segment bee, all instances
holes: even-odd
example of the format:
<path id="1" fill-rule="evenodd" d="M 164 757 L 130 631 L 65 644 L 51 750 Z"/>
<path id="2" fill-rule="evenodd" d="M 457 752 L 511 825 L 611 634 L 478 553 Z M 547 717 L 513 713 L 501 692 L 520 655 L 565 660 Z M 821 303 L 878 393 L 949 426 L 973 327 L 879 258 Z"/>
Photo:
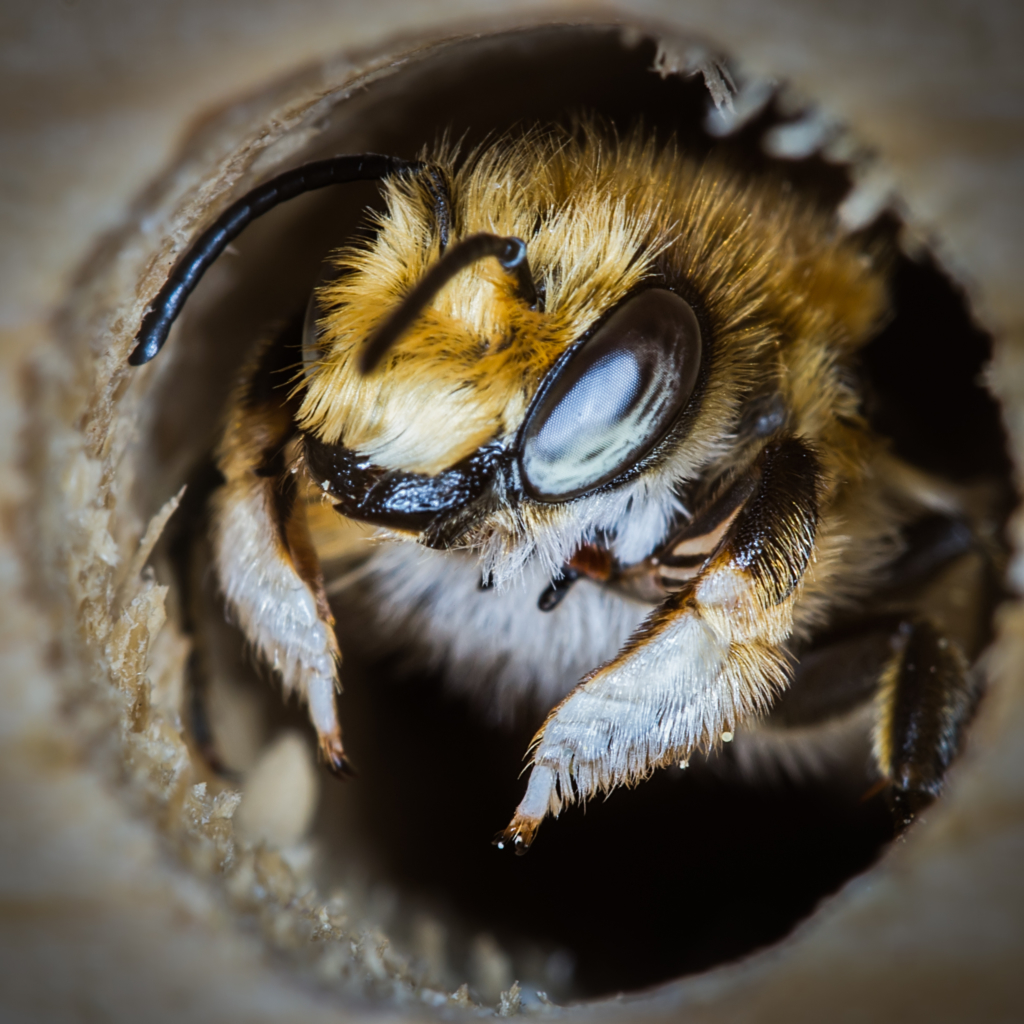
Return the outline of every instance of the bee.
<path id="1" fill-rule="evenodd" d="M 336 704 L 344 669 L 320 553 L 360 523 L 376 528 L 362 571 L 380 631 L 407 631 L 466 688 L 502 711 L 530 700 L 550 709 L 530 748 L 526 792 L 496 844 L 525 853 L 546 816 L 746 736 L 763 745 L 842 719 L 870 730 L 875 769 L 903 825 L 937 795 L 978 696 L 977 639 L 926 599 L 927 584 L 979 546 L 965 493 L 904 463 L 869 425 L 857 372 L 859 354 L 886 318 L 889 302 L 885 254 L 842 234 L 831 217 L 771 179 L 748 179 L 713 160 L 698 161 L 641 131 L 621 136 L 587 124 L 504 137 L 463 155 L 444 144 L 414 163 L 372 154 L 336 157 L 288 171 L 236 202 L 187 251 L 143 317 L 131 363 L 152 359 L 202 272 L 251 220 L 294 195 L 347 180 L 379 180 L 386 203 L 362 241 L 337 250 L 304 315 L 259 346 L 230 401 L 217 458 L 224 482 L 213 497 L 212 556 L 227 605 L 254 650 L 305 703 L 325 762 L 338 774 L 349 773 Z"/>

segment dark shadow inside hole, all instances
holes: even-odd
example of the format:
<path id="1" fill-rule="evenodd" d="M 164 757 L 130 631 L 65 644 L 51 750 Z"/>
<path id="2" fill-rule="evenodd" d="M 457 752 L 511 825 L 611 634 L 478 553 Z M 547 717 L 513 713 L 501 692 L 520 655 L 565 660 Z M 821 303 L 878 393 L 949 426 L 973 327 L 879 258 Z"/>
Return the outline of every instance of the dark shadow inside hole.
<path id="1" fill-rule="evenodd" d="M 997 403 L 983 385 L 982 374 L 991 356 L 991 337 L 973 321 L 963 292 L 943 274 L 931 257 L 924 255 L 918 260 L 898 257 L 891 279 L 894 313 L 886 326 L 860 354 L 868 383 L 867 412 L 877 432 L 892 439 L 897 454 L 922 468 L 959 481 L 990 477 L 1008 480 L 1011 466 Z"/>
<path id="2" fill-rule="evenodd" d="M 892 833 L 889 813 L 880 796 L 861 802 L 858 794 L 821 783 L 754 783 L 716 774 L 704 766 L 660 771 L 634 790 L 621 790 L 546 823 L 530 854 L 518 859 L 489 844 L 522 795 L 522 757 L 536 723 L 511 731 L 485 726 L 470 705 L 445 697 L 440 681 L 427 677 L 396 679 L 385 663 L 360 671 L 343 698 L 353 757 L 361 770 L 359 812 L 389 878 L 460 915 L 468 927 L 492 933 L 510 951 L 527 942 L 569 951 L 575 964 L 570 994 L 579 999 L 646 987 L 737 958 L 779 940 L 827 894 L 870 865 Z"/>
<path id="3" fill-rule="evenodd" d="M 528 858 L 503 857 L 489 843 L 521 797 L 521 758 L 537 721 L 507 732 L 489 727 L 465 704 L 445 697 L 438 679 L 397 674 L 392 663 L 362 664 L 349 657 L 341 708 L 348 743 L 362 776 L 346 786 L 327 778 L 317 826 L 325 885 L 334 880 L 330 852 L 350 841 L 353 820 L 375 876 L 463 918 L 467 930 L 491 931 L 512 950 L 530 941 L 571 951 L 577 967 L 566 992 L 578 998 L 643 987 L 738 957 L 779 939 L 841 883 L 870 864 L 891 833 L 884 804 L 828 782 L 753 784 L 702 769 L 664 771 L 632 792 L 624 791 L 547 824 Z M 665 138 L 671 132 L 695 155 L 715 150 L 746 171 L 777 173 L 825 205 L 837 203 L 850 185 L 845 170 L 817 158 L 785 163 L 764 156 L 762 134 L 780 118 L 772 107 L 729 139 L 714 140 L 702 130 L 707 94 L 700 79 L 660 78 L 651 72 L 653 42 L 626 47 L 614 31 L 548 30 L 458 47 L 362 90 L 328 117 L 323 136 L 301 159 L 312 159 L 337 150 L 370 150 L 411 157 L 446 130 L 469 146 L 509 127 L 594 111 L 624 131 L 639 120 Z M 366 206 L 377 202 L 373 186 L 310 195 L 275 212 L 249 229 L 193 298 L 156 393 L 146 490 L 158 504 L 212 445 L 231 378 L 256 337 L 276 320 L 302 309 L 325 256 L 354 232 Z M 955 476 L 1006 469 L 996 405 L 975 381 L 988 352 L 988 339 L 973 326 L 962 295 L 932 265 L 899 258 L 894 279 L 895 317 L 863 357 L 877 399 L 871 415 L 908 459 Z M 304 722 L 295 709 L 276 712 L 276 727 Z"/>

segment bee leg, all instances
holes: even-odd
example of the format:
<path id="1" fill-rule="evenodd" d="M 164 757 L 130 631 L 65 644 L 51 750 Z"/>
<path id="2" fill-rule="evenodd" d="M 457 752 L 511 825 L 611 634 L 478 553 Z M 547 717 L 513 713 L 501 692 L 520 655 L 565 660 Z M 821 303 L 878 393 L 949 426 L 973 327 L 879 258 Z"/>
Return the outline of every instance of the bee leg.
<path id="1" fill-rule="evenodd" d="M 524 854 L 545 816 L 558 814 L 562 806 L 643 779 L 658 767 L 686 760 L 695 749 L 715 746 L 739 721 L 765 710 L 787 681 L 787 662 L 780 646 L 792 631 L 792 609 L 814 542 L 817 520 L 818 461 L 798 438 L 786 438 L 769 443 L 751 471 L 755 478 L 749 498 L 698 575 L 661 604 L 615 658 L 578 685 L 551 713 L 534 739 L 532 769 L 525 795 L 508 827 L 494 841 Z"/>
<path id="2" fill-rule="evenodd" d="M 226 482 L 214 496 L 211 534 L 215 564 L 223 592 L 236 621 L 261 658 L 279 673 L 286 692 L 296 692 L 306 702 L 325 762 L 336 775 L 352 774 L 344 752 L 336 707 L 340 651 L 318 561 L 311 540 L 299 484 L 301 467 L 287 464 L 286 447 L 294 432 L 293 410 L 289 408 L 288 375 L 279 371 L 296 361 L 288 332 L 264 349 L 245 376 L 230 405 L 226 431 L 218 453 L 218 464 Z"/>
<path id="3" fill-rule="evenodd" d="M 957 645 L 947 640 L 926 620 L 903 622 L 895 639 L 896 652 L 883 671 L 877 696 L 877 715 L 873 738 L 874 755 L 880 772 L 891 783 L 890 798 L 896 829 L 901 832 L 939 793 L 946 770 L 959 749 L 962 732 L 977 703 L 977 687 L 967 670 L 966 660 Z"/>

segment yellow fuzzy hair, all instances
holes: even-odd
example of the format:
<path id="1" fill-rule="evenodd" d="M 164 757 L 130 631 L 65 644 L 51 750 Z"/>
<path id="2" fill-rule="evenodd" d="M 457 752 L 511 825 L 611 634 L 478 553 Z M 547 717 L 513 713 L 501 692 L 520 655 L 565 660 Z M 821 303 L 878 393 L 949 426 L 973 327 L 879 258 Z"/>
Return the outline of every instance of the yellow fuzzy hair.
<path id="1" fill-rule="evenodd" d="M 363 378 L 355 363 L 363 343 L 440 256 L 433 197 L 424 181 L 412 176 L 393 179 L 387 185 L 387 212 L 376 218 L 376 237 L 362 248 L 346 248 L 333 258 L 340 277 L 321 288 L 323 358 L 308 373 L 298 424 L 328 443 L 342 443 L 384 466 L 434 475 L 493 439 L 509 438 L 518 429 L 537 387 L 558 356 L 644 280 L 660 273 L 700 309 L 710 330 L 711 377 L 702 402 L 701 420 L 720 431 L 746 389 L 776 376 L 798 423 L 806 418 L 810 437 L 827 434 L 835 419 L 837 399 L 855 416 L 852 395 L 843 403 L 834 367 L 825 367 L 864 342 L 886 306 L 882 279 L 859 249 L 838 237 L 829 220 L 768 181 L 746 182 L 717 163 L 697 163 L 672 144 L 659 146 L 639 132 L 620 140 L 587 125 L 576 132 L 535 131 L 495 142 L 460 160 L 444 146 L 428 157 L 448 175 L 453 208 L 453 241 L 480 231 L 524 238 L 535 278 L 546 292 L 545 312 L 531 312 L 515 295 L 513 282 L 491 258 L 470 266 L 451 280 L 371 375 Z"/>

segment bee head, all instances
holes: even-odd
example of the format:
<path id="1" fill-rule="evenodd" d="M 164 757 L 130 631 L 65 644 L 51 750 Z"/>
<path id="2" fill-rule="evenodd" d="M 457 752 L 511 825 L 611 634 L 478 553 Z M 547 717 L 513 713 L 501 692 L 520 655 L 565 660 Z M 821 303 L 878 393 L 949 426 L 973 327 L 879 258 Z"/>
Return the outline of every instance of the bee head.
<path id="1" fill-rule="evenodd" d="M 591 329 L 609 308 L 638 287 L 650 271 L 649 220 L 631 208 L 599 164 L 582 165 L 557 137 L 535 136 L 516 146 L 496 146 L 470 156 L 459 168 L 445 153 L 434 159 L 448 183 L 452 240 L 444 260 L 476 235 L 523 240 L 531 277 L 528 288 L 490 253 L 468 262 L 439 284 L 369 374 L 363 372 L 367 344 L 405 306 L 442 260 L 443 230 L 426 176 L 392 178 L 387 185 L 388 211 L 376 219 L 374 239 L 361 248 L 343 250 L 334 258 L 334 280 L 318 289 L 313 299 L 320 313 L 306 347 L 321 354 L 309 369 L 299 425 L 329 444 L 342 443 L 384 467 L 436 475 L 491 441 L 507 441 L 519 428 L 538 385 L 560 356 Z"/>
<path id="2" fill-rule="evenodd" d="M 298 414 L 310 473 L 341 512 L 443 547 L 468 546 L 483 553 L 486 573 L 505 578 L 538 551 L 555 573 L 579 544 L 599 533 L 641 549 L 679 512 L 679 485 L 729 449 L 743 402 L 775 372 L 773 358 L 796 311 L 786 290 L 807 270 L 772 238 L 772 230 L 810 230 L 780 195 L 757 195 L 713 168 L 701 167 L 640 137 L 616 141 L 586 129 L 577 135 L 534 134 L 493 144 L 460 162 L 444 151 L 430 161 L 447 185 L 448 217 L 439 219 L 436 191 L 427 175 L 392 177 L 386 185 L 387 210 L 375 218 L 372 240 L 334 255 L 331 279 L 316 290 L 307 322 L 302 404 Z M 866 330 L 878 315 L 879 296 L 861 295 L 863 310 L 846 316 Z M 829 319 L 827 294 L 817 315 Z M 848 258 L 840 272 L 855 275 Z"/>
<path id="3" fill-rule="evenodd" d="M 527 520 L 558 518 L 556 510 L 631 470 L 662 437 L 696 386 L 701 360 L 700 328 L 686 300 L 655 284 L 657 258 L 664 245 L 651 203 L 637 202 L 635 185 L 624 187 L 623 170 L 596 141 L 580 146 L 561 136 L 539 134 L 473 154 L 459 166 L 445 153 L 433 159 L 448 184 L 452 241 L 446 252 L 431 183 L 422 176 L 389 181 L 387 212 L 376 219 L 373 241 L 335 256 L 332 280 L 316 291 L 307 321 L 305 395 L 297 420 L 307 436 L 307 464 L 344 513 L 399 530 L 424 531 L 428 544 L 473 543 L 500 533 L 508 547 L 530 530 Z"/>

